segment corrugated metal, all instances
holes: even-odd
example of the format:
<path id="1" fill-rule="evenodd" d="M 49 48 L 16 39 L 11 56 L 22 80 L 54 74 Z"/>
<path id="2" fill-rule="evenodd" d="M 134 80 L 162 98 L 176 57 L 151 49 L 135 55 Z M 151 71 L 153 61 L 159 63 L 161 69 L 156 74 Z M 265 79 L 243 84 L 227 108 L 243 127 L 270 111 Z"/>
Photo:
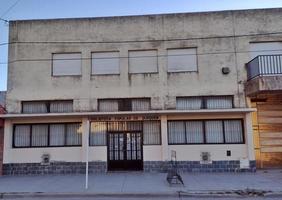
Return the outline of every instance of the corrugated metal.
<path id="1" fill-rule="evenodd" d="M 46 113 L 48 112 L 47 107 L 47 106 L 46 102 L 22 102 L 22 113 Z"/>
<path id="2" fill-rule="evenodd" d="M 255 66 L 258 70 L 258 74 L 281 74 L 282 72 L 282 54 L 280 55 L 273 55 L 263 56 L 259 56 L 258 59 L 259 64 Z"/>
<path id="3" fill-rule="evenodd" d="M 119 111 L 119 104 L 118 100 L 99 100 L 98 103 L 99 111 L 104 112 L 110 112 Z"/>
<path id="4" fill-rule="evenodd" d="M 201 109 L 202 105 L 202 98 L 200 97 L 181 97 L 176 99 L 176 109 L 182 110 L 197 109 Z"/>
<path id="5" fill-rule="evenodd" d="M 218 97 L 214 96 L 216 97 L 207 97 L 206 100 L 206 108 L 209 109 L 217 109 L 228 108 L 232 108 L 233 106 L 233 98 L 230 96 L 222 96 Z"/>
<path id="6" fill-rule="evenodd" d="M 73 112 L 73 102 L 71 101 L 54 101 L 50 102 L 50 112 L 58 113 L 67 112 Z"/>
<path id="7" fill-rule="evenodd" d="M 263 42 L 259 43 L 251 43 L 250 45 L 250 49 L 251 53 L 250 54 L 252 59 L 259 55 L 278 55 L 278 54 L 282 55 L 282 42 Z"/>
<path id="8" fill-rule="evenodd" d="M 151 73 L 158 72 L 157 50 L 147 50 L 145 51 L 129 51 L 129 73 Z"/>
<path id="9" fill-rule="evenodd" d="M 131 102 L 132 111 L 143 111 L 150 110 L 150 99 L 132 99 Z"/>
<path id="10" fill-rule="evenodd" d="M 96 53 L 92 53 L 92 74 L 119 74 L 119 52 L 98 52 Z"/>
<path id="11" fill-rule="evenodd" d="M 197 71 L 197 52 L 196 48 L 190 48 L 188 49 L 168 49 L 167 52 L 168 56 L 167 58 L 168 72 L 172 72 L 191 71 Z"/>
<path id="12" fill-rule="evenodd" d="M 53 64 L 52 62 L 53 68 L 52 73 L 54 76 L 71 75 L 81 75 L 81 53 L 61 53 L 57 54 L 53 54 Z"/>

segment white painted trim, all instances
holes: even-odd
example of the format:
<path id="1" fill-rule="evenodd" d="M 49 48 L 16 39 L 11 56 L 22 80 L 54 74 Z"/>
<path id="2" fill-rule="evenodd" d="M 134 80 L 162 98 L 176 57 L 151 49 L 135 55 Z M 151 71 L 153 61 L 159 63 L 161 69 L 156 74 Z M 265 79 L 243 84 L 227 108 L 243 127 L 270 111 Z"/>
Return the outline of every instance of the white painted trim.
<path id="1" fill-rule="evenodd" d="M 254 112 L 257 110 L 254 108 L 234 108 L 232 109 L 210 109 L 188 110 L 161 110 L 139 111 L 130 111 L 108 112 L 83 112 L 61 113 L 46 113 L 24 114 L 2 114 L 1 113 L 0 118 L 8 119 L 19 118 L 24 118 L 43 117 L 77 117 L 84 116 L 82 117 L 89 116 L 99 116 L 126 115 L 138 115 L 159 114 L 168 114 L 166 115 L 173 114 L 215 114 L 236 113 L 247 113 Z"/>

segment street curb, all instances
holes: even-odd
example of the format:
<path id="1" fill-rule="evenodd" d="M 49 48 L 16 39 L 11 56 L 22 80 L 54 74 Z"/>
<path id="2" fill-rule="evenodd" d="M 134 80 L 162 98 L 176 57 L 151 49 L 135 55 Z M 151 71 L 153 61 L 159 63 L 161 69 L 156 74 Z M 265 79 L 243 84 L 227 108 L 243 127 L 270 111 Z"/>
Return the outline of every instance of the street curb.
<path id="1" fill-rule="evenodd" d="M 88 192 L 82 193 L 52 193 L 37 192 L 33 193 L 2 193 L 0 197 L 0 199 L 22 198 L 34 198 L 38 197 L 43 198 L 43 197 L 47 198 L 56 197 L 60 198 L 77 197 L 174 197 L 178 196 L 178 193 L 177 192 L 165 193 L 86 193 Z"/>
<path id="2" fill-rule="evenodd" d="M 230 198 L 244 198 L 249 197 L 247 196 L 242 196 L 238 194 L 232 193 L 226 193 L 226 191 L 208 192 L 207 193 L 191 192 L 176 191 L 176 192 L 153 193 L 86 193 L 88 192 L 82 193 L 56 193 L 34 192 L 28 192 L 6 193 L 1 193 L 0 195 L 0 199 L 26 198 L 50 198 L 54 197 L 61 198 L 67 198 L 71 197 L 75 198 L 84 197 L 122 197 L 126 198 L 131 197 L 138 197 L 142 198 L 149 197 L 160 197 L 164 198 L 175 197 L 210 197 L 217 198 L 221 197 Z M 280 192 L 275 192 L 267 193 L 263 196 L 260 197 L 282 197 L 282 191 Z M 250 197 L 254 197 L 256 196 L 248 196 Z"/>

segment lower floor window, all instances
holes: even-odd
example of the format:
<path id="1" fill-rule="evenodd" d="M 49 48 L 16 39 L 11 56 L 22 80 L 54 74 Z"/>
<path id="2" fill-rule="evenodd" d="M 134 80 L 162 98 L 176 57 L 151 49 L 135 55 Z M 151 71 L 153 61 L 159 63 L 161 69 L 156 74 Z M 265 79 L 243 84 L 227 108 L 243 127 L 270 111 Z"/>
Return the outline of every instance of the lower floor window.
<path id="1" fill-rule="evenodd" d="M 81 146 L 82 140 L 81 123 L 61 123 L 55 124 L 14 124 L 13 143 L 13 147 L 40 147 L 73 146 Z"/>
<path id="2" fill-rule="evenodd" d="M 207 120 L 173 121 L 168 121 L 168 140 L 169 144 L 229 144 L 237 144 L 244 143 L 243 124 L 241 119 L 230 119 L 226 120 Z"/>
<path id="3" fill-rule="evenodd" d="M 91 122 L 90 140 L 89 142 L 90 146 L 100 146 L 108 144 L 106 140 L 107 136 L 107 132 L 115 132 L 126 133 L 127 131 L 132 132 L 138 132 L 143 133 L 143 144 L 146 145 L 157 145 L 161 144 L 161 134 L 160 121 L 130 121 L 126 122 Z"/>

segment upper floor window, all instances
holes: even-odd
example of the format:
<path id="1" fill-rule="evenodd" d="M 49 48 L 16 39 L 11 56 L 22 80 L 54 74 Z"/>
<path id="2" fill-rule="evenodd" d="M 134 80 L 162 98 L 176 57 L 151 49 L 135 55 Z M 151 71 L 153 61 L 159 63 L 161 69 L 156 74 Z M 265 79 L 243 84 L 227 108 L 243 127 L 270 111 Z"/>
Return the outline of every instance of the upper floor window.
<path id="1" fill-rule="evenodd" d="M 176 109 L 182 110 L 197 109 L 224 109 L 233 108 L 233 97 L 231 96 L 201 96 L 197 97 L 177 97 L 176 100 Z"/>
<path id="2" fill-rule="evenodd" d="M 186 49 L 168 49 L 167 52 L 167 58 L 168 72 L 190 72 L 197 71 L 197 53 L 196 48 L 188 48 Z"/>
<path id="3" fill-rule="evenodd" d="M 131 74 L 138 73 L 157 73 L 158 71 L 157 51 L 155 50 L 144 50 L 140 51 L 129 51 L 129 73 L 133 73 Z"/>
<path id="4" fill-rule="evenodd" d="M 71 100 L 60 100 L 56 101 L 26 101 L 22 102 L 22 113 L 56 113 L 73 112 L 73 101 Z"/>
<path id="5" fill-rule="evenodd" d="M 52 75 L 55 76 L 60 76 L 77 75 L 81 75 L 81 53 L 54 53 L 52 56 Z"/>
<path id="6" fill-rule="evenodd" d="M 98 107 L 99 111 L 104 112 L 124 111 L 145 111 L 150 109 L 150 98 L 138 98 L 134 99 L 99 99 L 98 102 Z"/>
<path id="7" fill-rule="evenodd" d="M 251 59 L 255 58 L 256 56 L 263 55 L 282 55 L 282 42 L 260 42 L 256 43 L 251 43 L 250 46 L 250 51 Z"/>
<path id="8" fill-rule="evenodd" d="M 119 52 L 94 52 L 96 53 L 92 53 L 92 73 L 93 75 L 112 74 L 118 74 L 120 73 L 119 68 Z"/>

